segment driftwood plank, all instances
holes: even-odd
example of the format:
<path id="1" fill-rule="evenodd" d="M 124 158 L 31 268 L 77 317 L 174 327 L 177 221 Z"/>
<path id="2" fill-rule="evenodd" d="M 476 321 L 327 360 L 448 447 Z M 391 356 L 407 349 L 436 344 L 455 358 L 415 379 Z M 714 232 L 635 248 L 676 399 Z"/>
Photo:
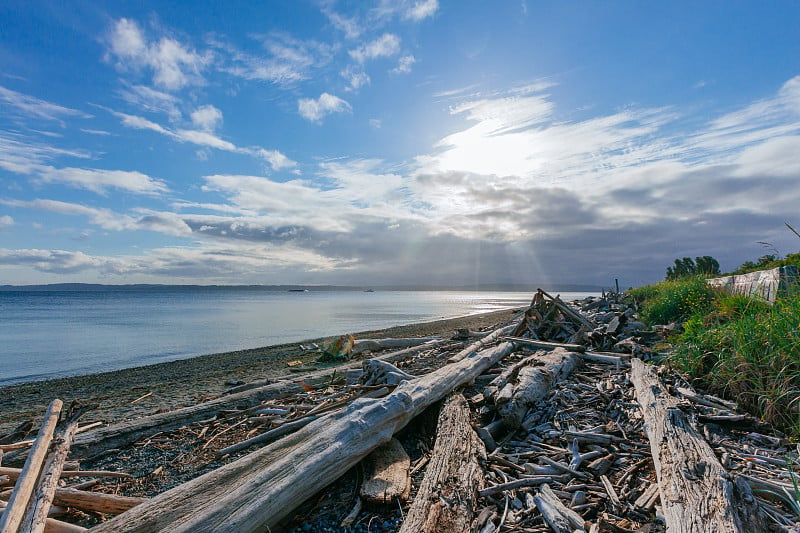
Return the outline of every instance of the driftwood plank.
<path id="1" fill-rule="evenodd" d="M 462 394 L 454 394 L 445 403 L 440 413 L 435 444 L 423 481 L 399 533 L 426 533 L 449 532 L 458 533 L 469 531 L 477 506 L 477 494 L 483 485 L 483 472 L 478 460 L 485 460 L 486 451 L 482 442 L 472 429 L 469 408 Z"/>
<path id="2" fill-rule="evenodd" d="M 668 393 L 653 369 L 638 359 L 632 359 L 631 380 L 635 387 L 651 449 L 660 491 L 660 497 L 668 533 L 714 533 L 741 532 L 756 533 L 768 530 L 759 511 L 757 502 L 747 491 L 745 483 L 734 483 L 718 461 L 712 449 L 690 424 L 685 415 L 678 407 L 678 400 Z"/>
<path id="3" fill-rule="evenodd" d="M 361 486 L 360 495 L 367 502 L 379 504 L 391 504 L 397 499 L 403 502 L 407 500 L 411 489 L 410 460 L 402 445 L 396 438 L 392 438 L 386 443 L 378 447 L 365 458 L 366 472 L 365 479 Z"/>
<path id="4" fill-rule="evenodd" d="M 386 442 L 424 409 L 442 398 L 455 388 L 469 382 L 512 351 L 513 344 L 503 343 L 411 381 L 402 383 L 393 393 L 380 399 L 358 399 L 343 413 L 325 416 L 286 438 L 157 496 L 146 503 L 94 528 L 94 532 L 149 532 L 153 531 L 190 532 L 256 532 L 272 528 L 297 506 L 324 486 L 334 481 L 379 445 Z"/>

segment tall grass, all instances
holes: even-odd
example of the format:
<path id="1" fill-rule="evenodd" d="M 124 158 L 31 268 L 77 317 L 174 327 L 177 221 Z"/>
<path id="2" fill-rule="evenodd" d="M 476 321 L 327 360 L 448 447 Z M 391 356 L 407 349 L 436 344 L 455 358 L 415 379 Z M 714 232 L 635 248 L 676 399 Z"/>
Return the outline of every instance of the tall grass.
<path id="1" fill-rule="evenodd" d="M 800 438 L 800 299 L 797 295 L 784 297 L 771 305 L 747 296 L 716 296 L 711 307 L 705 311 L 692 314 L 684 325 L 684 333 L 673 341 L 673 352 L 670 358 L 671 364 L 703 382 L 714 391 L 735 400 L 751 412 Z"/>

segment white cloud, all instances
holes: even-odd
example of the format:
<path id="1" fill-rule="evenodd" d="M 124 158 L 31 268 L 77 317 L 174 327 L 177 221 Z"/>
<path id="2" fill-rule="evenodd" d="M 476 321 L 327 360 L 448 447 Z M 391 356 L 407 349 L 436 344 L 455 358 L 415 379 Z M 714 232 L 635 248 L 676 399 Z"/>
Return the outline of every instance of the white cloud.
<path id="1" fill-rule="evenodd" d="M 434 15 L 438 9 L 439 5 L 438 0 L 423 0 L 414 3 L 407 8 L 403 14 L 403 18 L 409 19 L 415 21 L 419 21 Z"/>
<path id="2" fill-rule="evenodd" d="M 123 125 L 136 129 L 142 129 L 155 131 L 180 142 L 186 142 L 206 148 L 210 148 L 257 157 L 270 163 L 273 170 L 279 170 L 296 166 L 296 163 L 277 150 L 268 150 L 258 147 L 240 147 L 219 137 L 207 130 L 169 129 L 142 117 L 127 114 L 114 111 L 109 111 L 121 119 Z M 212 106 L 203 106 L 191 115 L 197 125 L 207 127 L 215 126 L 222 117 L 222 113 Z M 199 152 L 198 157 L 207 158 L 208 153 Z"/>
<path id="3" fill-rule="evenodd" d="M 391 71 L 392 73 L 399 74 L 406 74 L 412 72 L 412 67 L 416 62 L 416 58 L 412 55 L 407 55 L 400 58 L 399 61 L 398 66 Z"/>
<path id="4" fill-rule="evenodd" d="M 200 107 L 191 113 L 191 119 L 194 125 L 205 131 L 214 131 L 221 123 L 223 119 L 223 115 L 221 111 L 212 105 L 205 105 Z"/>
<path id="5" fill-rule="evenodd" d="M 298 100 L 298 112 L 304 118 L 313 122 L 320 122 L 326 116 L 330 114 L 351 111 L 352 109 L 349 103 L 342 99 L 334 95 L 327 93 L 322 93 L 319 98 L 315 100 L 310 98 Z"/>
<path id="6" fill-rule="evenodd" d="M 87 159 L 91 156 L 88 152 L 81 150 L 68 150 L 30 141 L 21 136 L 6 132 L 0 132 L 0 168 L 19 174 L 32 174 L 45 163 L 59 157 L 67 157 Z"/>
<path id="7" fill-rule="evenodd" d="M 358 90 L 363 86 L 368 85 L 371 81 L 370 77 L 362 69 L 352 66 L 348 66 L 347 68 L 340 72 L 340 75 L 347 80 L 349 85 L 348 90 Z"/>
<path id="8" fill-rule="evenodd" d="M 4 216 L 0 216 L 0 231 L 7 229 L 14 225 L 14 221 L 12 217 L 8 215 L 2 215 Z"/>
<path id="9" fill-rule="evenodd" d="M 335 28 L 343 32 L 348 39 L 355 39 L 359 37 L 363 31 L 363 30 L 355 18 L 348 18 L 341 14 L 334 11 L 328 7 L 325 7 L 321 10 Z"/>
<path id="10" fill-rule="evenodd" d="M 350 51 L 349 54 L 356 62 L 363 63 L 369 60 L 385 57 L 389 57 L 398 53 L 400 49 L 400 39 L 396 34 L 386 33 L 376 40 L 363 44 L 356 49 Z"/>
<path id="11" fill-rule="evenodd" d="M 47 183 L 64 183 L 72 186 L 89 190 L 103 195 L 111 188 L 139 194 L 160 194 L 169 190 L 164 182 L 136 171 L 109 170 L 77 168 L 56 168 L 48 166 L 38 170 L 38 175 L 40 180 Z"/>
<path id="12" fill-rule="evenodd" d="M 179 109 L 180 100 L 173 95 L 141 85 L 133 85 L 119 91 L 120 97 L 125 101 L 145 111 L 153 113 L 162 113 L 167 115 L 171 121 L 178 121 L 181 117 L 181 113 Z"/>
<path id="13" fill-rule="evenodd" d="M 110 48 L 109 53 L 117 58 L 117 67 L 123 70 L 136 70 L 147 69 L 152 71 L 153 81 L 157 86 L 169 90 L 177 90 L 189 85 L 203 84 L 201 72 L 209 62 L 209 58 L 196 53 L 174 39 L 163 37 L 159 40 L 149 42 L 135 21 L 122 18 L 114 24 L 109 39 Z"/>
<path id="14" fill-rule="evenodd" d="M 86 118 L 90 118 L 93 116 L 75 109 L 65 107 L 49 102 L 0 86 L 0 100 L 5 108 L 11 108 L 19 114 L 26 117 L 56 121 L 63 124 L 62 119 L 67 117 Z"/>
<path id="15" fill-rule="evenodd" d="M 29 249 L 13 250 L 0 248 L 0 265 L 7 266 L 26 266 L 41 272 L 64 274 L 81 272 L 89 270 L 101 270 L 107 272 L 122 273 L 127 269 L 123 268 L 124 261 L 116 258 L 103 258 L 91 256 L 83 253 L 63 250 L 51 250 Z"/>

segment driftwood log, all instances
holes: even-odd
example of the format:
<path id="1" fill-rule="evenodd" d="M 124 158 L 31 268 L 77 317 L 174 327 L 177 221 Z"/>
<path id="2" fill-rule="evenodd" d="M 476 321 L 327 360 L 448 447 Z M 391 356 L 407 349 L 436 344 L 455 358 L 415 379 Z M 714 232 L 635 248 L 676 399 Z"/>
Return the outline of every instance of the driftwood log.
<path id="1" fill-rule="evenodd" d="M 47 518 L 45 521 L 44 533 L 78 533 L 87 532 L 86 528 L 65 522 L 52 518 Z M 0 517 L 4 516 L 5 510 L 6 502 L 0 501 Z M 7 530 L 0 530 L 4 533 Z"/>
<path id="2" fill-rule="evenodd" d="M 516 378 L 512 377 L 494 394 L 494 402 L 506 428 L 513 430 L 520 426 L 528 410 L 544 397 L 553 385 L 569 375 L 580 360 L 577 355 L 562 348 L 558 348 L 550 352 L 540 351 L 525 359 L 525 363 L 519 367 L 516 373 Z"/>
<path id="3" fill-rule="evenodd" d="M 411 489 L 410 460 L 402 445 L 396 438 L 392 438 L 386 443 L 378 447 L 365 458 L 366 468 L 365 479 L 361 486 L 360 495 L 364 501 L 377 504 L 389 504 L 399 500 L 404 503 L 408 498 Z"/>
<path id="4" fill-rule="evenodd" d="M 291 377 L 291 381 L 273 383 L 238 392 L 199 404 L 142 417 L 91 430 L 75 438 L 72 450 L 72 457 L 86 457 L 109 449 L 123 447 L 136 441 L 145 436 L 165 431 L 169 431 L 213 416 L 220 410 L 244 405 L 251 406 L 263 401 L 271 400 L 306 391 L 299 383 L 313 385 L 327 381 L 335 373 L 343 375 L 347 368 L 359 368 L 362 362 L 355 362 L 350 364 Z M 379 356 L 375 359 L 387 361 L 401 360 L 429 347 L 433 347 L 446 341 L 434 341 L 416 347 Z"/>
<path id="5" fill-rule="evenodd" d="M 502 337 L 507 335 L 517 327 L 518 320 L 511 324 L 497 329 L 488 335 L 476 341 L 448 359 L 447 363 L 454 363 L 460 361 L 465 358 L 473 355 L 483 348 L 497 341 Z"/>
<path id="6" fill-rule="evenodd" d="M 17 531 L 25 517 L 31 498 L 37 486 L 37 482 L 47 456 L 63 405 L 61 400 L 56 399 L 51 402 L 46 411 L 40 430 L 17 480 L 13 491 L 0 521 L 0 531 L 12 533 Z"/>
<path id="7" fill-rule="evenodd" d="M 685 414 L 678 407 L 678 400 L 668 393 L 653 369 L 638 359 L 632 359 L 631 380 L 635 387 L 651 449 L 668 533 L 713 533 L 742 532 L 755 533 L 768 531 L 756 502 L 744 481 L 734 483 L 718 461 L 712 449 L 690 424 Z"/>
<path id="8" fill-rule="evenodd" d="M 483 470 L 478 461 L 485 461 L 486 451 L 481 440 L 477 436 L 471 426 L 470 410 L 462 394 L 454 394 L 445 403 L 440 413 L 435 444 L 423 481 L 399 533 L 432 533 L 445 532 L 460 533 L 469 530 L 476 511 L 478 491 L 483 487 Z"/>
<path id="9" fill-rule="evenodd" d="M 297 506 L 326 485 L 337 479 L 379 445 L 383 444 L 425 409 L 442 398 L 455 388 L 471 381 L 513 350 L 514 344 L 502 343 L 411 381 L 402 383 L 392 394 L 380 399 L 358 399 L 343 413 L 325 416 L 284 439 L 157 496 L 137 507 L 92 529 L 96 533 L 148 532 L 152 531 L 191 532 L 255 532 L 273 528 Z"/>

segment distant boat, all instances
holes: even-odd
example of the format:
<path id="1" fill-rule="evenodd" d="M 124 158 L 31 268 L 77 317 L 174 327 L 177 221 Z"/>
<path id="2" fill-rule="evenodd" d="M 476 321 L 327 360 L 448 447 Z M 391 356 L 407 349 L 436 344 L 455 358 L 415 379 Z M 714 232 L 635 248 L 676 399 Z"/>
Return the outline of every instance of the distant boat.
<path id="1" fill-rule="evenodd" d="M 309 290 L 307 289 L 288 289 L 288 292 L 309 292 Z"/>
<path id="2" fill-rule="evenodd" d="M 374 289 L 367 289 L 362 292 L 375 292 Z"/>

